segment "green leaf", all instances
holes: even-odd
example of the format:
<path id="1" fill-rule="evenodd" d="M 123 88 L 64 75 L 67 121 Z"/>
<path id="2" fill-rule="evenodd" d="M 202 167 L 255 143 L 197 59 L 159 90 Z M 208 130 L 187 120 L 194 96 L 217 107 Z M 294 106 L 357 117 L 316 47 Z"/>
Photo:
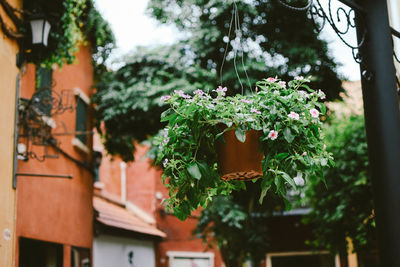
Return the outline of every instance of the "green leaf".
<path id="1" fill-rule="evenodd" d="M 237 128 L 236 127 L 235 134 L 237 138 L 240 142 L 244 143 L 246 138 L 246 131 L 241 128 Z"/>
<path id="2" fill-rule="evenodd" d="M 162 117 L 160 121 L 163 122 L 168 121 L 172 119 L 174 119 L 179 115 L 176 113 L 172 113 L 174 114 L 171 114 L 165 117 Z"/>
<path id="3" fill-rule="evenodd" d="M 326 108 L 324 104 L 321 104 L 320 107 L 322 116 L 323 114 L 324 116 L 326 112 Z"/>
<path id="4" fill-rule="evenodd" d="M 263 200 L 266 195 L 268 191 L 271 187 L 271 184 L 265 179 L 264 178 L 261 184 L 261 190 L 262 190 L 260 195 L 259 202 L 261 205 L 263 202 Z"/>
<path id="5" fill-rule="evenodd" d="M 293 189 L 297 189 L 296 184 L 295 184 L 293 179 L 286 173 L 281 171 L 278 172 L 282 175 L 282 177 L 286 182 L 290 184 L 290 185 Z"/>
<path id="6" fill-rule="evenodd" d="M 186 220 L 186 219 L 188 215 L 182 208 L 178 206 L 179 207 L 177 207 L 173 209 L 173 213 L 178 219 L 182 221 Z"/>
<path id="7" fill-rule="evenodd" d="M 279 161 L 287 157 L 288 155 L 289 157 L 289 153 L 285 153 L 287 152 L 283 153 L 280 153 L 275 156 L 275 159 L 279 160 Z"/>
<path id="8" fill-rule="evenodd" d="M 196 162 L 194 162 L 190 164 L 187 167 L 187 169 L 190 175 L 194 178 L 200 180 L 202 176 L 199 168 Z"/>
<path id="9" fill-rule="evenodd" d="M 291 133 L 291 131 L 289 127 L 286 127 L 283 132 L 284 136 L 284 137 L 288 143 L 290 143 L 294 140 L 295 136 Z"/>

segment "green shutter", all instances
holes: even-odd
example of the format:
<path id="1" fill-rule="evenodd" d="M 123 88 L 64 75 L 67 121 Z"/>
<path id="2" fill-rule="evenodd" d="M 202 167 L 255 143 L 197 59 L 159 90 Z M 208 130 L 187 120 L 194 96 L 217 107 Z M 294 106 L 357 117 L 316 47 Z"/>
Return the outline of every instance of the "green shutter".
<path id="1" fill-rule="evenodd" d="M 88 107 L 86 103 L 79 97 L 77 97 L 76 116 L 76 131 L 79 132 L 83 132 L 87 131 L 87 111 Z M 87 135 L 85 134 L 76 134 L 76 138 L 80 140 L 83 144 L 87 145 Z"/>
<path id="2" fill-rule="evenodd" d="M 52 87 L 52 69 L 48 68 L 44 68 L 37 66 L 36 69 L 36 89 L 45 88 L 51 89 Z"/>

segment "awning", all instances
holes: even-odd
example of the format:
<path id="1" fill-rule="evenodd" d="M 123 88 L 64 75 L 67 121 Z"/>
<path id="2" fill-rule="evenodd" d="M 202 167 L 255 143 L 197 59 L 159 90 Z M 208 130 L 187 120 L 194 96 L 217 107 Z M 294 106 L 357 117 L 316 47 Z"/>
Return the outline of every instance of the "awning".
<path id="1" fill-rule="evenodd" d="M 93 197 L 93 205 L 96 212 L 97 210 L 97 215 L 96 220 L 108 226 L 127 230 L 139 233 L 146 234 L 154 236 L 162 237 L 166 237 L 166 234 L 158 229 L 154 226 L 144 221 L 140 218 L 136 216 L 132 213 L 128 211 L 124 208 L 99 197 Z"/>

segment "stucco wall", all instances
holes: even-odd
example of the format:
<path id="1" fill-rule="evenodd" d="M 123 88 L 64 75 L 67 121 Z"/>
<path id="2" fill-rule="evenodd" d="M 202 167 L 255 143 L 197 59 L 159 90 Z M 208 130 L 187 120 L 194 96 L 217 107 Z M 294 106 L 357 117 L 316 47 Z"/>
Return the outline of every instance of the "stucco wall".
<path id="1" fill-rule="evenodd" d="M 27 161 L 18 160 L 18 173 L 26 173 L 72 175 L 72 179 L 21 176 L 18 177 L 17 188 L 18 192 L 17 201 L 17 236 L 36 239 L 65 245 L 64 266 L 69 266 L 69 246 L 74 246 L 86 248 L 91 248 L 93 239 L 93 209 L 92 204 L 93 178 L 90 172 L 59 153 L 58 158 L 47 158 L 42 162 L 32 158 Z M 77 88 L 90 97 L 92 89 L 93 72 L 90 49 L 89 47 L 80 47 L 77 57 L 76 64 L 66 65 L 61 69 L 53 70 L 53 90 L 59 93 L 66 88 L 72 91 Z M 76 109 L 52 117 L 58 126 L 52 132 L 73 133 L 55 137 L 60 141 L 60 148 L 74 158 L 82 162 L 90 162 L 92 155 L 83 152 L 71 144 L 74 137 L 76 118 Z M 21 78 L 21 97 L 31 98 L 34 92 L 35 65 L 29 64 L 25 73 Z M 76 96 L 72 95 L 72 105 L 76 106 Z M 87 129 L 92 129 L 89 122 Z M 87 145 L 91 148 L 91 141 Z M 37 152 L 41 154 L 40 147 Z M 90 135 L 87 140 L 92 140 Z"/>
<path id="2" fill-rule="evenodd" d="M 144 241 L 112 236 L 102 235 L 94 239 L 93 250 L 93 267 L 108 267 L 112 266 L 125 267 L 155 267 L 155 253 L 153 241 Z M 129 253 L 133 251 L 132 266 L 129 262 Z"/>
<path id="3" fill-rule="evenodd" d="M 16 55 L 19 49 L 16 42 L 7 38 L 0 29 L 0 32 L 0 115 L 0 145 L 1 149 L 0 158 L 0 245 L 0 266 L 8 267 L 13 265 L 14 238 L 15 232 L 15 191 L 12 187 L 13 153 L 14 151 L 14 123 L 16 88 L 16 82 L 19 71 L 16 65 Z M 8 17 L 4 15 L 4 11 L 0 7 L 0 14 L 8 26 L 12 25 Z M 21 1 L 17 0 L 8 0 L 7 2 L 14 7 L 21 7 Z"/>

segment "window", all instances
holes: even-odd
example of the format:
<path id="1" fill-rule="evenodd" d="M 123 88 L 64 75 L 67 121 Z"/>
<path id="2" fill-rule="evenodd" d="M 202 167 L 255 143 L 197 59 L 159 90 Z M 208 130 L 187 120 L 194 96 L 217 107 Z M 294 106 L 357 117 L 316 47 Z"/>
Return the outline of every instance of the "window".
<path id="1" fill-rule="evenodd" d="M 358 266 L 363 267 L 381 267 L 378 251 L 368 251 L 370 252 L 366 252 L 357 254 L 358 262 Z"/>
<path id="2" fill-rule="evenodd" d="M 71 267 L 89 267 L 91 266 L 90 259 L 91 258 L 90 253 L 90 249 L 86 248 L 71 247 Z"/>
<path id="3" fill-rule="evenodd" d="M 19 267 L 39 267 L 37 266 L 46 267 L 63 267 L 63 245 L 59 244 L 47 242 L 31 239 L 24 238 L 20 238 L 19 245 Z"/>
<path id="4" fill-rule="evenodd" d="M 271 253 L 267 254 L 266 265 L 268 267 L 294 267 L 292 266 L 301 267 L 340 267 L 340 261 L 338 255 L 334 256 L 325 251 L 321 251 L 317 252 L 305 251 L 307 252 L 293 252 L 275 253 Z"/>
<path id="5" fill-rule="evenodd" d="M 90 102 L 90 101 L 89 97 L 78 88 L 74 88 L 74 92 L 76 96 L 76 121 L 75 130 L 76 132 L 75 137 L 73 141 L 73 145 L 77 147 L 83 151 L 89 154 L 89 150 L 86 145 L 87 145 L 87 126 L 88 106 Z"/>
<path id="6" fill-rule="evenodd" d="M 36 68 L 36 92 L 35 92 L 33 101 L 34 101 L 41 112 L 44 115 L 51 116 L 52 104 L 52 70 L 47 68 L 43 68 L 38 66 Z"/>
<path id="7" fill-rule="evenodd" d="M 209 252 L 208 253 L 192 252 L 185 252 L 178 251 L 174 252 L 167 252 L 167 256 L 169 257 L 169 266 L 172 267 L 214 267 L 214 254 Z"/>
<path id="8" fill-rule="evenodd" d="M 79 97 L 77 97 L 76 114 L 76 133 L 77 131 L 76 138 L 85 145 L 87 144 L 87 135 L 84 133 L 87 129 L 87 104 Z"/>
<path id="9" fill-rule="evenodd" d="M 36 89 L 47 88 L 47 89 L 51 89 L 52 87 L 52 69 L 47 68 L 43 68 L 39 66 L 37 66 L 36 69 Z"/>

